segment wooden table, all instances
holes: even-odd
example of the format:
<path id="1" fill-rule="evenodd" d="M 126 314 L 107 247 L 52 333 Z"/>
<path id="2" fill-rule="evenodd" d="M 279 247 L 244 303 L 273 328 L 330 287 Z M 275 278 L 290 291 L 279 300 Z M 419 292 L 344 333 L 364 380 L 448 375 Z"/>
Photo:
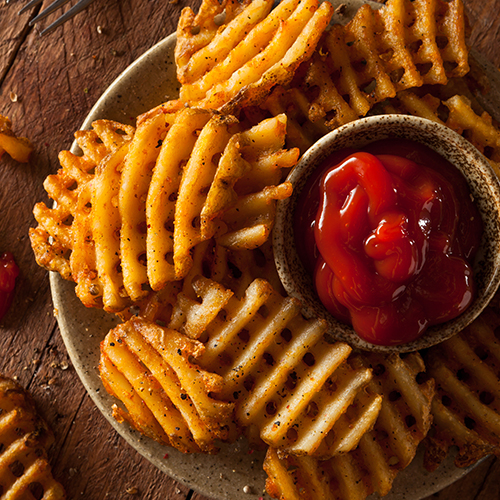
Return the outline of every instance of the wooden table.
<path id="1" fill-rule="evenodd" d="M 5 155 L 0 162 L 0 252 L 11 250 L 20 268 L 13 305 L 0 325 L 0 371 L 17 379 L 31 391 L 40 410 L 56 434 L 56 444 L 51 454 L 54 474 L 66 488 L 69 499 L 83 498 L 90 500 L 109 498 L 181 499 L 201 500 L 205 498 L 161 473 L 127 444 L 112 428 L 92 403 L 70 363 L 54 317 L 47 272 L 36 265 L 29 243 L 28 228 L 35 225 L 31 210 L 37 201 L 47 200 L 42 185 L 46 176 L 58 168 L 57 153 L 70 147 L 73 132 L 78 129 L 91 107 L 112 81 L 134 60 L 157 42 L 173 31 L 182 8 L 190 3 L 197 7 L 199 1 L 97 0 L 87 10 L 47 37 L 40 38 L 38 26 L 34 28 L 27 26 L 34 12 L 18 15 L 19 6 L 27 2 L 12 0 L 9 6 L 0 1 L 0 113 L 10 117 L 15 131 L 30 138 L 36 147 L 35 157 L 29 165 L 17 164 Z M 500 66 L 500 0 L 465 0 L 472 28 L 471 43 L 495 64 Z M 463 500 L 500 498 L 500 461 L 488 459 L 467 476 L 433 497 L 443 500 L 459 498 Z"/>

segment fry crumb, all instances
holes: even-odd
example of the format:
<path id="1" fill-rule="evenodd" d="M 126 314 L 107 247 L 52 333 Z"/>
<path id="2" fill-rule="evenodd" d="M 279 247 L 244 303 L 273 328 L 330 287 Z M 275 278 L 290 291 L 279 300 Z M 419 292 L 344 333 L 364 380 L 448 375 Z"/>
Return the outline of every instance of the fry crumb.
<path id="1" fill-rule="evenodd" d="M 10 94 L 10 98 L 11 102 L 17 102 L 18 100 L 18 96 L 15 92 L 11 91 Z"/>
<path id="2" fill-rule="evenodd" d="M 344 15 L 346 10 L 347 6 L 346 4 L 342 3 L 335 9 L 335 14 L 342 15 Z"/>

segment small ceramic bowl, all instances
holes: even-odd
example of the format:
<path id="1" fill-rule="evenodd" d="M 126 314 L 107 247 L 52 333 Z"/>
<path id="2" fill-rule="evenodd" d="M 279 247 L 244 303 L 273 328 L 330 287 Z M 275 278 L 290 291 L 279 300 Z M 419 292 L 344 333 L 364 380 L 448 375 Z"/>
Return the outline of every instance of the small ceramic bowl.
<path id="1" fill-rule="evenodd" d="M 470 324 L 487 305 L 498 288 L 500 277 L 500 183 L 487 159 L 465 139 L 447 127 L 429 120 L 406 115 L 381 115 L 361 119 L 342 126 L 323 137 L 308 150 L 288 177 L 294 188 L 293 195 L 289 198 L 279 202 L 273 235 L 273 243 L 276 267 L 281 280 L 288 294 L 301 300 L 303 305 L 303 312 L 306 317 L 317 317 L 326 319 L 331 337 L 348 343 L 355 348 L 383 352 L 410 352 L 431 346 L 446 340 Z M 370 143 L 388 138 L 404 138 L 423 144 L 437 152 L 460 170 L 468 182 L 471 193 L 483 219 L 484 231 L 480 247 L 473 264 L 473 269 L 477 293 L 473 303 L 458 317 L 448 322 L 430 327 L 420 338 L 405 344 L 386 346 L 372 344 L 361 339 L 350 326 L 340 322 L 331 315 L 322 304 L 316 294 L 311 275 L 305 269 L 296 251 L 294 231 L 294 212 L 302 190 L 311 174 L 334 152 L 347 148 L 361 148 Z"/>

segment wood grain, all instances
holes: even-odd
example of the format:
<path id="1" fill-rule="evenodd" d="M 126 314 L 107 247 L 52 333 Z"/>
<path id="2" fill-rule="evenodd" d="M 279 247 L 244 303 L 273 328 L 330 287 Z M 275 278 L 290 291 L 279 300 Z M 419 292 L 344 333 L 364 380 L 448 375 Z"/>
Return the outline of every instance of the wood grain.
<path id="1" fill-rule="evenodd" d="M 34 11 L 18 16 L 17 11 L 24 2 L 0 3 L 0 113 L 11 118 L 16 133 L 29 137 L 35 145 L 35 158 L 29 165 L 18 165 L 5 155 L 0 162 L 0 251 L 12 251 L 21 270 L 12 307 L 0 325 L 0 371 L 17 379 L 31 391 L 42 413 L 56 433 L 56 442 L 51 455 L 55 476 L 63 483 L 70 499 L 98 500 L 108 498 L 179 499 L 208 500 L 160 472 L 122 440 L 102 416 L 87 395 L 68 359 L 53 312 L 47 273 L 36 265 L 28 240 L 28 229 L 35 225 L 31 210 L 37 201 L 47 201 L 42 184 L 46 176 L 58 168 L 58 151 L 71 147 L 73 131 L 77 130 L 91 107 L 113 80 L 140 55 L 174 30 L 181 10 L 186 4 L 198 8 L 199 1 L 97 0 L 85 11 L 50 35 L 40 38 L 39 31 L 46 23 L 33 28 L 28 25 L 30 19 L 50 2 L 46 1 Z M 500 65 L 500 0 L 465 0 L 471 26 L 471 43 L 495 64 Z M 431 497 L 443 500 L 487 500 L 500 498 L 500 462 L 489 458 L 464 478 Z M 11 93 L 17 94 L 17 102 L 11 101 Z"/>

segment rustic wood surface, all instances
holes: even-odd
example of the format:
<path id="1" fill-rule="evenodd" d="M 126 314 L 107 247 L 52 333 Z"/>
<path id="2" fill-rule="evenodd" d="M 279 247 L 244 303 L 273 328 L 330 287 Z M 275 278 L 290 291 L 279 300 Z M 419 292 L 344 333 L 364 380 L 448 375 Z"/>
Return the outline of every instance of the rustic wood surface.
<path id="1" fill-rule="evenodd" d="M 0 372 L 15 378 L 32 393 L 40 410 L 56 434 L 56 443 L 51 455 L 54 474 L 66 488 L 69 499 L 83 498 L 90 500 L 109 498 L 180 499 L 207 500 L 161 473 L 120 438 L 90 400 L 69 361 L 54 317 L 47 273 L 36 265 L 28 240 L 28 228 L 35 225 L 31 209 L 37 201 L 47 201 L 42 185 L 44 177 L 58 169 L 57 153 L 71 145 L 72 137 L 99 96 L 127 66 L 157 42 L 174 30 L 181 9 L 189 3 L 197 7 L 199 1 L 97 0 L 85 11 L 50 35 L 40 38 L 39 31 L 46 23 L 31 28 L 28 23 L 40 8 L 20 16 L 16 13 L 25 2 L 20 0 L 0 1 L 0 113 L 9 116 L 17 133 L 29 137 L 36 146 L 34 159 L 27 165 L 17 164 L 5 155 L 0 162 L 0 252 L 11 250 L 22 272 L 17 281 L 14 303 L 0 325 Z M 472 28 L 471 43 L 495 64 L 500 66 L 500 0 L 464 0 Z M 431 497 L 443 500 L 487 500 L 500 498 L 500 462 L 489 458 L 464 478 Z M 51 2 L 44 1 L 42 8 Z"/>

